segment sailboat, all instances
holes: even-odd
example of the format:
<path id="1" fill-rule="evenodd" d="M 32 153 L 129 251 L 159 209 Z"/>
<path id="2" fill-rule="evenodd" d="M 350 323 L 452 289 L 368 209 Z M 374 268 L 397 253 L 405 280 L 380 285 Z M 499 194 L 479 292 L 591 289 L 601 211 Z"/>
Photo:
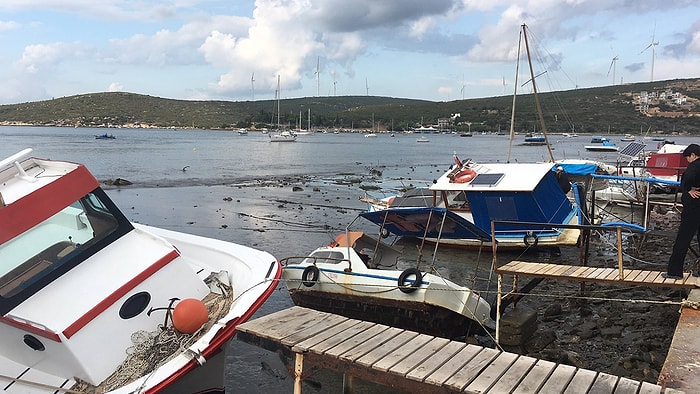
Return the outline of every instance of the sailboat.
<path id="1" fill-rule="evenodd" d="M 278 74 L 276 96 L 277 100 L 277 129 L 275 133 L 269 134 L 270 142 L 296 142 L 296 135 L 287 130 L 281 130 L 280 123 L 280 98 L 281 94 L 280 89 L 280 77 Z"/>

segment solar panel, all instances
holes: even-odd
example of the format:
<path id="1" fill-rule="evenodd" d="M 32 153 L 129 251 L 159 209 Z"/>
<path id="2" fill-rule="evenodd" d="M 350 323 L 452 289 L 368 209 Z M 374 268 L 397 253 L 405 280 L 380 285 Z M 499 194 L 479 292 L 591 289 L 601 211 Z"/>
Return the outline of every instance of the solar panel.
<path id="1" fill-rule="evenodd" d="M 502 173 L 481 173 L 476 176 L 469 184 L 473 186 L 475 185 L 484 186 L 491 186 L 495 185 L 503 178 L 504 174 Z"/>
<path id="2" fill-rule="evenodd" d="M 643 151 L 646 146 L 647 145 L 642 143 L 636 142 L 630 142 L 628 145 L 621 150 L 619 152 L 620 155 L 632 157 L 636 157 L 639 153 Z"/>

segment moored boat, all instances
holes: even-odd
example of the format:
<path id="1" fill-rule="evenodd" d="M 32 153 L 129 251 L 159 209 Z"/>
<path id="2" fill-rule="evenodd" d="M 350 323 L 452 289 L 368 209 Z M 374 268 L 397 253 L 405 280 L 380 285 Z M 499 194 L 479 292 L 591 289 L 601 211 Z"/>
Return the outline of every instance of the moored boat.
<path id="1" fill-rule="evenodd" d="M 349 232 L 338 235 L 331 244 L 316 249 L 308 256 L 283 258 L 283 277 L 292 299 L 296 305 L 416 331 L 432 335 L 454 339 L 463 338 L 471 333 L 483 332 L 485 327 L 493 327 L 490 304 L 475 291 L 401 260 L 401 252 L 361 232 Z"/>
<path id="2" fill-rule="evenodd" d="M 361 216 L 386 227 L 393 234 L 419 238 L 424 237 L 433 243 L 439 241 L 441 245 L 476 247 L 490 245 L 491 235 L 491 224 L 493 220 L 519 222 L 520 224 L 496 224 L 494 235 L 499 248 L 518 248 L 538 246 L 574 245 L 577 241 L 579 231 L 573 229 L 556 227 L 562 224 L 574 224 L 579 222 L 581 212 L 577 204 L 573 204 L 562 190 L 552 170 L 557 166 L 552 163 L 476 163 L 469 160 L 462 162 L 455 154 L 455 163 L 428 188 L 433 194 L 430 205 L 421 207 L 390 205 L 384 209 L 378 203 Z M 451 225 L 445 228 L 463 228 L 469 230 L 448 237 L 433 231 L 443 216 L 449 218 Z M 551 223 L 551 228 L 544 229 L 531 223 Z"/>
<path id="3" fill-rule="evenodd" d="M 225 350 L 239 323 L 246 321 L 272 293 L 281 274 L 281 265 L 269 253 L 232 243 L 131 223 L 112 201 L 83 164 L 28 157 L 32 150 L 27 149 L 0 162 L 0 259 L 2 266 L 0 273 L 0 378 L 7 393 L 103 392 L 108 393 L 206 392 L 223 391 Z"/>

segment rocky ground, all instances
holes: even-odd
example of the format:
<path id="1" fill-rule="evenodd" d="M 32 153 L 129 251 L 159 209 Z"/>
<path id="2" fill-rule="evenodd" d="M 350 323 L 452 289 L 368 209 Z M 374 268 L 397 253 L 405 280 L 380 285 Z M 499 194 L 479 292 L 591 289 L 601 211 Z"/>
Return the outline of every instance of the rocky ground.
<path id="1" fill-rule="evenodd" d="M 686 296 L 685 292 L 662 287 L 610 286 L 561 280 L 544 280 L 534 291 L 519 302 L 516 308 L 530 308 L 537 312 L 537 330 L 527 342 L 520 346 L 511 346 L 506 349 L 539 358 L 656 384 L 679 318 L 680 303 Z M 649 236 L 628 238 L 626 242 L 625 268 L 653 270 L 665 270 L 673 239 L 666 236 Z M 606 253 L 604 244 L 598 239 L 591 242 L 598 243 L 589 259 L 589 266 L 616 267 L 617 263 L 615 253 Z M 670 213 L 651 215 L 655 219 L 649 227 L 673 231 L 678 214 Z M 569 256 L 575 260 L 579 256 Z"/>

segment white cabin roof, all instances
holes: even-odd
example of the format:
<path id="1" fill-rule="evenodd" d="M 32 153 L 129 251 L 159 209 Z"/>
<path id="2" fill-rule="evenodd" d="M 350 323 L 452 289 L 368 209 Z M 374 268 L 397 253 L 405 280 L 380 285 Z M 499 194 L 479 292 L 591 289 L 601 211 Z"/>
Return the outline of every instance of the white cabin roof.
<path id="1" fill-rule="evenodd" d="M 449 170 L 438 179 L 434 184 L 430 186 L 431 190 L 457 191 L 461 190 L 472 191 L 489 191 L 493 192 L 514 191 L 533 191 L 548 171 L 552 169 L 555 164 L 551 163 L 497 163 L 493 164 L 472 164 L 470 168 L 478 174 L 471 182 L 465 183 L 458 183 L 451 180 L 448 176 L 453 170 Z M 483 184 L 478 181 L 479 174 L 504 174 L 497 182 Z"/>

